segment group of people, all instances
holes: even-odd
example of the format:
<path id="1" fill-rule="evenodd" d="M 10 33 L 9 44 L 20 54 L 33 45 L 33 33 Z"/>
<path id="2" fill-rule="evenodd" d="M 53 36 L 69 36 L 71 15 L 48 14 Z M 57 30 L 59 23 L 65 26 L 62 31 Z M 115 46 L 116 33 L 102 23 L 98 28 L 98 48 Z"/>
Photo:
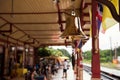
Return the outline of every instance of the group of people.
<path id="1" fill-rule="evenodd" d="M 28 72 L 29 75 L 30 75 L 30 78 L 29 79 L 28 78 L 25 78 L 29 80 L 51 80 L 52 77 L 50 76 L 55 75 L 55 73 L 57 73 L 60 65 L 58 61 L 55 61 L 55 60 L 46 60 L 45 59 L 41 61 L 39 63 L 36 63 L 33 68 L 30 69 L 30 68 L 28 69 L 30 71 Z M 29 73 L 29 72 L 31 72 Z"/>
<path id="2" fill-rule="evenodd" d="M 58 74 L 58 70 L 62 65 L 63 69 L 63 74 L 62 78 L 67 78 L 67 70 L 69 69 L 69 65 L 67 59 L 65 59 L 61 65 L 58 61 L 50 60 L 45 61 L 47 60 L 45 60 L 41 61 L 33 66 L 33 68 L 28 68 L 28 70 L 29 70 L 27 74 L 30 76 L 25 79 L 27 80 L 52 80 L 52 76 L 54 76 L 57 72 Z"/>

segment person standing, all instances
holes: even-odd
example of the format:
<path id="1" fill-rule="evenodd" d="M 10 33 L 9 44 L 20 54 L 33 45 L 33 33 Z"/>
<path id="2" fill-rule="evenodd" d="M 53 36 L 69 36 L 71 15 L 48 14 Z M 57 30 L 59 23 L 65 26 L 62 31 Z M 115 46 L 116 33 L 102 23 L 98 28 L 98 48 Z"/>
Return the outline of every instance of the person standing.
<path id="1" fill-rule="evenodd" d="M 74 71 L 75 61 L 75 57 L 73 52 L 72 55 L 72 67 Z"/>
<path id="2" fill-rule="evenodd" d="M 63 79 L 64 77 L 67 78 L 67 73 L 68 63 L 66 58 L 63 63 Z"/>

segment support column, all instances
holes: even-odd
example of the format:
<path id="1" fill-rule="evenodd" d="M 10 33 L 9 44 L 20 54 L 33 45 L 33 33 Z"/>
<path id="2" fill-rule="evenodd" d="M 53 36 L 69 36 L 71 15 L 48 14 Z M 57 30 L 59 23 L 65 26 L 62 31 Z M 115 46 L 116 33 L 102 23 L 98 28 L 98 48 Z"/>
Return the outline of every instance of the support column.
<path id="1" fill-rule="evenodd" d="M 77 41 L 76 40 L 72 41 L 74 42 L 74 51 L 75 55 L 74 53 L 75 58 L 75 62 L 74 69 L 74 73 L 76 77 L 76 80 L 79 80 L 77 79 L 78 75 L 78 71 L 77 60 Z"/>
<path id="2" fill-rule="evenodd" d="M 76 62 L 76 73 L 77 71 L 76 76 L 76 80 L 83 80 L 83 68 L 82 59 L 82 55 L 81 46 L 82 48 L 81 40 L 79 41 L 76 40 L 75 45 L 75 47 L 76 59 L 77 57 Z"/>
<path id="3" fill-rule="evenodd" d="M 79 80 L 83 80 L 83 69 L 82 56 L 82 51 L 83 50 L 79 49 Z"/>
<path id="4" fill-rule="evenodd" d="M 24 45 L 24 52 L 25 50 L 24 59 L 24 66 L 26 67 L 28 64 L 28 57 L 29 49 L 29 45 L 25 44 L 27 45 Z"/>
<path id="5" fill-rule="evenodd" d="M 35 54 L 34 49 L 33 47 L 29 47 L 28 58 L 27 56 L 28 60 L 27 58 L 28 62 L 27 62 L 30 67 L 32 67 L 34 64 L 34 52 Z"/>
<path id="6" fill-rule="evenodd" d="M 24 47 L 22 55 L 23 56 L 22 65 L 23 70 L 25 66 L 25 55 L 26 51 L 25 53 L 25 47 Z"/>
<path id="7" fill-rule="evenodd" d="M 15 45 L 14 48 L 13 53 L 14 55 L 14 59 L 16 62 L 17 58 L 17 45 Z"/>
<path id="8" fill-rule="evenodd" d="M 9 56 L 8 58 L 9 54 L 8 56 L 9 51 L 8 44 L 5 44 L 5 57 L 4 61 L 5 59 L 4 63 L 5 61 L 4 66 L 4 74 L 5 76 L 9 73 L 8 72 L 9 60 L 8 62 Z"/>
<path id="9" fill-rule="evenodd" d="M 91 70 L 92 68 L 91 72 L 92 70 L 92 80 L 100 80 L 100 61 L 99 48 L 99 37 L 98 39 L 99 36 L 97 24 L 96 19 L 97 8 L 97 4 L 96 0 L 92 0 L 92 63 L 91 68 L 92 66 Z"/>
<path id="10" fill-rule="evenodd" d="M 79 77 L 79 53 L 77 48 L 76 47 L 77 51 L 76 53 L 77 55 L 77 64 L 76 69 L 77 73 L 76 76 L 76 80 L 80 80 Z"/>
<path id="11" fill-rule="evenodd" d="M 79 67 L 79 80 L 83 80 L 83 68 Z"/>
<path id="12" fill-rule="evenodd" d="M 77 55 L 77 66 L 78 70 L 76 71 L 78 71 L 77 76 L 77 80 L 83 80 L 83 70 L 82 57 L 82 53 L 81 49 L 78 48 L 77 51 L 78 52 Z"/>

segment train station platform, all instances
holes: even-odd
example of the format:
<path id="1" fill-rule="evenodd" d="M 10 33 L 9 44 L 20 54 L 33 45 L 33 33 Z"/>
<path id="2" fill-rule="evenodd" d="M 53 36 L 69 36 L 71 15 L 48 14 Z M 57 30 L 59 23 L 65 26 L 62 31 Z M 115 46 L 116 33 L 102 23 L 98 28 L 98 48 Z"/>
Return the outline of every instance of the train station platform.
<path id="1" fill-rule="evenodd" d="M 75 75 L 73 70 L 72 67 L 71 63 L 70 62 L 70 67 L 67 72 L 68 76 L 67 74 L 67 78 L 62 78 L 63 74 L 63 70 L 61 69 L 60 68 L 58 72 L 54 77 L 53 75 L 52 80 L 76 80 L 76 75 Z M 83 70 L 83 80 L 91 80 L 91 78 L 90 74 Z"/>
<path id="2" fill-rule="evenodd" d="M 70 67 L 68 71 L 67 72 L 68 75 L 67 78 L 62 78 L 63 74 L 63 70 L 61 69 L 60 68 L 57 74 L 54 75 L 56 76 L 52 76 L 52 80 L 76 80 L 76 74 L 75 76 L 74 72 L 72 68 L 72 65 L 70 65 Z M 89 73 L 87 73 L 87 72 L 83 70 L 83 80 L 91 80 L 91 75 L 90 77 Z"/>
<path id="3" fill-rule="evenodd" d="M 74 72 L 72 68 L 72 65 L 70 63 L 70 67 L 67 72 L 68 76 L 67 74 L 67 78 L 63 78 L 63 69 L 62 68 L 57 71 L 59 72 L 54 75 L 52 75 L 52 79 L 50 80 L 76 80 L 76 74 L 75 76 Z M 91 80 L 91 76 L 89 75 L 90 74 L 85 71 L 83 71 L 83 80 Z M 9 80 L 25 80 L 25 78 L 23 77 L 18 77 L 14 78 Z"/>
<path id="4" fill-rule="evenodd" d="M 75 76 L 76 77 L 74 73 L 74 72 L 71 67 L 70 67 L 67 72 L 67 78 L 63 78 L 63 69 L 59 69 L 58 73 L 56 73 L 53 77 L 52 75 L 52 80 L 75 80 Z"/>

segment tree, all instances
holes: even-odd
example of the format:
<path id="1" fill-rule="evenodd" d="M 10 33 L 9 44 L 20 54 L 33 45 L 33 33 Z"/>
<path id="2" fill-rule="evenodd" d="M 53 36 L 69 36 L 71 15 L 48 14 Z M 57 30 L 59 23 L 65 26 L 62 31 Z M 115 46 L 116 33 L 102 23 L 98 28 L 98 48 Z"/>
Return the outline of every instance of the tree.
<path id="1" fill-rule="evenodd" d="M 112 51 L 110 50 L 100 50 L 100 61 L 103 62 L 111 62 L 112 61 L 112 57 L 113 57 L 110 52 Z M 83 53 L 84 59 L 87 60 L 91 60 L 92 55 L 91 51 L 87 51 Z"/>
<path id="2" fill-rule="evenodd" d="M 71 56 L 69 52 L 67 50 L 63 49 L 57 49 L 62 52 L 63 55 L 69 57 L 70 60 Z"/>
<path id="3" fill-rule="evenodd" d="M 50 54 L 48 50 L 46 49 L 48 48 L 39 48 L 38 52 L 38 56 L 43 57 L 50 56 Z"/>
<path id="4" fill-rule="evenodd" d="M 69 54 L 65 49 L 61 49 L 60 51 L 60 49 L 56 49 L 45 47 L 43 48 L 39 48 L 38 55 L 38 56 L 42 57 L 53 56 L 59 57 L 57 56 L 71 56 L 67 54 Z"/>
<path id="5" fill-rule="evenodd" d="M 83 53 L 83 55 L 84 59 L 89 60 L 93 59 L 92 58 L 92 54 L 91 51 L 87 51 Z"/>

